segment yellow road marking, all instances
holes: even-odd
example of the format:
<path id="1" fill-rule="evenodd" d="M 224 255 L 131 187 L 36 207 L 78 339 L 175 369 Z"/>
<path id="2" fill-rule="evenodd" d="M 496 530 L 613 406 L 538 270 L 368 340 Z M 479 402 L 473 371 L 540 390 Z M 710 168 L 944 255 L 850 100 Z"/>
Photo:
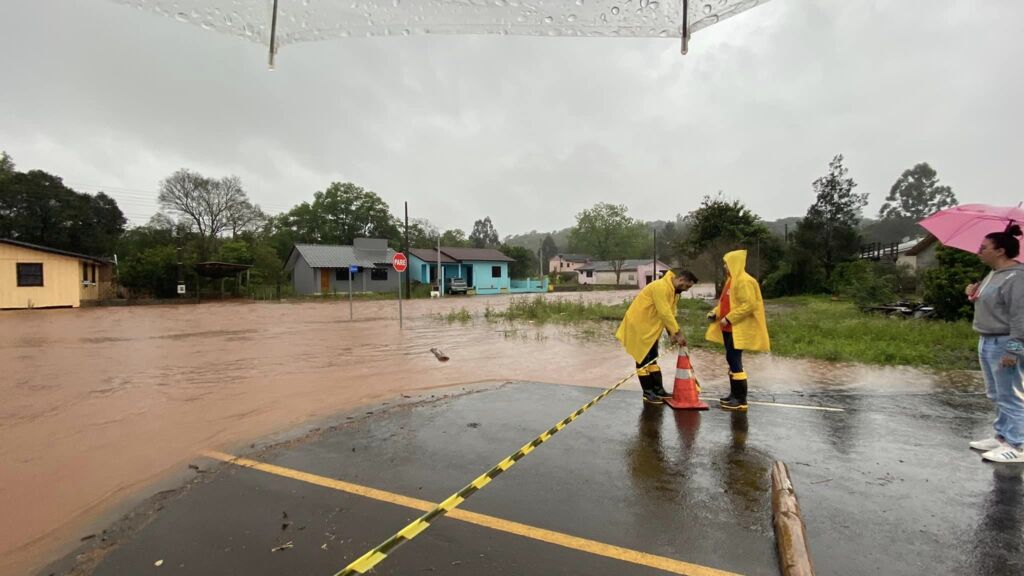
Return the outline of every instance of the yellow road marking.
<path id="1" fill-rule="evenodd" d="M 737 574 L 595 541 L 461 509 L 455 509 L 446 515 L 451 518 L 479 526 L 579 551 L 661 570 L 675 574 L 690 576 L 739 576 Z M 216 451 L 207 450 L 200 453 L 209 458 L 283 477 L 425 512 L 432 510 L 437 504 L 390 492 L 261 462 Z"/>

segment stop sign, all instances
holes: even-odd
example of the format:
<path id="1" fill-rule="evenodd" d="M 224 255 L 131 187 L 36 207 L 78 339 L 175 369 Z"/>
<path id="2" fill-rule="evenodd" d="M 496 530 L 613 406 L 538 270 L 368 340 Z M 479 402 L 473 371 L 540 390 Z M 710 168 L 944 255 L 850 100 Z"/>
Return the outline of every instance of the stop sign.
<path id="1" fill-rule="evenodd" d="M 404 253 L 398 252 L 393 257 L 392 265 L 394 269 L 398 272 L 403 272 L 407 269 L 408 261 Z"/>

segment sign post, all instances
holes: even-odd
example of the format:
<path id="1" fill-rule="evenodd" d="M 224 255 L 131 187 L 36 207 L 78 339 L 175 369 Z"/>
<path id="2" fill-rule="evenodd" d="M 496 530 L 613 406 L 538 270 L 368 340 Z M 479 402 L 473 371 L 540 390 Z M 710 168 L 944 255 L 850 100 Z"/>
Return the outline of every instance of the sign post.
<path id="1" fill-rule="evenodd" d="M 348 278 L 349 303 L 350 305 L 350 321 L 353 320 L 353 302 L 352 279 L 353 275 L 358 272 L 358 265 L 350 265 L 349 269 Z"/>
<path id="2" fill-rule="evenodd" d="M 392 263 L 393 267 L 399 274 L 399 281 L 398 296 L 399 310 L 400 330 L 403 326 L 402 295 L 402 284 L 403 278 L 402 274 L 406 271 L 408 265 L 408 261 L 404 253 L 398 252 L 393 257 Z"/>

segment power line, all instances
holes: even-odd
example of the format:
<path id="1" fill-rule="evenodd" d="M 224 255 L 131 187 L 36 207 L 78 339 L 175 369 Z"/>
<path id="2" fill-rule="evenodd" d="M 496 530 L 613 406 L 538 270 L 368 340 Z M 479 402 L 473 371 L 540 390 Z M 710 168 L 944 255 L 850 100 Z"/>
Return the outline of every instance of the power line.
<path id="1" fill-rule="evenodd" d="M 120 204 L 134 204 L 134 208 L 153 206 L 158 212 L 160 207 L 157 197 L 159 193 L 152 191 L 146 191 L 135 189 L 120 189 L 116 187 L 107 187 L 83 184 L 63 183 L 69 190 L 81 193 L 94 194 L 101 192 L 112 198 Z M 20 183 L 9 183 L 7 186 L 26 191 L 43 192 L 52 190 L 51 188 L 36 186 L 30 186 Z M 257 203 L 261 208 L 275 212 L 287 212 L 294 208 L 273 204 L 263 204 Z"/>

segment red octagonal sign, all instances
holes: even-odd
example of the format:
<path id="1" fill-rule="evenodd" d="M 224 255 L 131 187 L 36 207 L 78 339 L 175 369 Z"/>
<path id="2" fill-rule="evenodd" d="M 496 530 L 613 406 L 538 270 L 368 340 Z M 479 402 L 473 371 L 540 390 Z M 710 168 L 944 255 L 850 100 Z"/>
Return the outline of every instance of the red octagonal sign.
<path id="1" fill-rule="evenodd" d="M 408 261 L 404 253 L 398 252 L 393 257 L 392 264 L 394 269 L 398 272 L 403 272 L 407 269 L 408 265 Z"/>

